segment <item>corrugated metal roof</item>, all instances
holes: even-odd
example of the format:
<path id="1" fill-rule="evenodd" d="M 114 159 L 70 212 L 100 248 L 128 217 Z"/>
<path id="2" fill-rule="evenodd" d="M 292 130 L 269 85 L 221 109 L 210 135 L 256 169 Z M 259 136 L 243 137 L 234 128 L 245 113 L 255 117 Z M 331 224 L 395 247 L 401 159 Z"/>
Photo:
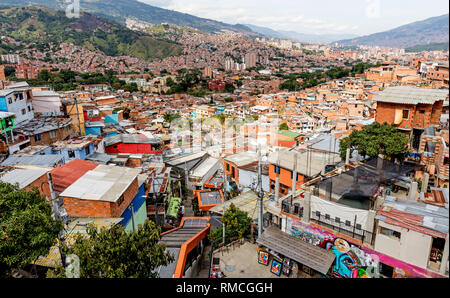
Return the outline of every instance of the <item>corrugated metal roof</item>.
<path id="1" fill-rule="evenodd" d="M 87 172 L 96 168 L 98 164 L 92 162 L 76 159 L 66 164 L 56 168 L 51 171 L 51 175 L 52 177 L 54 190 L 59 193 L 63 192 L 67 188 L 73 183 L 81 177 Z"/>
<path id="2" fill-rule="evenodd" d="M 217 158 L 209 157 L 208 158 L 199 164 L 195 166 L 195 168 L 191 170 L 190 176 L 195 177 L 202 177 L 202 178 L 214 167 L 218 164 L 219 164 L 219 160 Z"/>
<path id="3" fill-rule="evenodd" d="M 256 241 L 257 243 L 277 252 L 284 256 L 292 259 L 297 262 L 309 267 L 325 275 L 327 274 L 336 257 L 334 253 L 325 249 L 314 245 L 285 233 L 274 227 L 268 227 Z"/>
<path id="4" fill-rule="evenodd" d="M 113 158 L 109 155 L 104 153 L 100 153 L 96 152 L 97 153 L 93 153 L 86 157 L 86 160 L 88 160 L 96 162 L 101 162 L 106 163 L 108 162 Z"/>
<path id="5" fill-rule="evenodd" d="M 257 200 L 257 195 L 254 191 L 250 190 L 232 199 L 213 207 L 209 211 L 213 213 L 223 214 L 223 209 L 228 210 L 231 204 L 234 204 L 236 208 L 244 212 L 247 212 L 249 217 L 251 217 L 256 222 L 258 217 Z M 267 197 L 263 197 L 263 213 L 266 213 L 268 204 L 271 202 Z"/>
<path id="6" fill-rule="evenodd" d="M 404 104 L 411 104 L 415 105 L 420 104 L 433 104 L 437 101 L 444 101 L 448 95 L 448 90 L 430 89 L 419 88 L 415 87 L 403 86 L 398 86 L 396 87 L 389 87 L 384 90 L 380 95 L 375 98 L 375 101 L 380 102 L 384 102 Z"/>
<path id="7" fill-rule="evenodd" d="M 63 161 L 64 157 L 64 155 L 51 154 L 52 155 L 43 155 L 23 156 L 13 155 L 9 157 L 4 161 L 0 164 L 2 166 L 9 166 L 21 164 L 24 165 L 37 165 L 49 167 L 53 167 L 58 164 L 58 163 Z"/>
<path id="8" fill-rule="evenodd" d="M 64 192 L 59 195 L 62 197 L 71 197 L 84 200 L 95 200 L 111 202 L 116 202 L 119 198 L 126 190 L 133 181 L 140 174 L 141 170 L 136 169 L 103 165 L 100 165 L 93 170 L 89 171 L 67 188 Z"/>
<path id="9" fill-rule="evenodd" d="M 7 183 L 14 184 L 12 185 L 18 184 L 20 189 L 22 189 L 26 187 L 47 173 L 47 170 L 33 169 L 14 169 L 0 176 L 0 181 Z"/>
<path id="10" fill-rule="evenodd" d="M 246 151 L 242 152 L 227 156 L 224 159 L 227 161 L 234 163 L 235 165 L 239 167 L 248 165 L 258 161 L 257 156 L 257 154 L 252 152 Z"/>
<path id="11" fill-rule="evenodd" d="M 379 212 L 377 214 L 377 219 L 382 220 L 390 224 L 400 226 L 409 229 L 417 231 L 421 233 L 437 237 L 445 238 L 445 237 L 449 230 L 449 209 L 428 204 L 421 202 L 407 200 L 394 197 L 388 196 Z M 384 216 L 384 220 L 380 219 Z"/>
<path id="12" fill-rule="evenodd" d="M 113 136 L 104 139 L 105 145 L 106 146 L 110 146 L 118 143 L 137 144 L 160 144 L 161 140 L 158 138 L 147 138 L 146 136 L 139 134 L 132 135 L 124 134 L 121 134 Z"/>

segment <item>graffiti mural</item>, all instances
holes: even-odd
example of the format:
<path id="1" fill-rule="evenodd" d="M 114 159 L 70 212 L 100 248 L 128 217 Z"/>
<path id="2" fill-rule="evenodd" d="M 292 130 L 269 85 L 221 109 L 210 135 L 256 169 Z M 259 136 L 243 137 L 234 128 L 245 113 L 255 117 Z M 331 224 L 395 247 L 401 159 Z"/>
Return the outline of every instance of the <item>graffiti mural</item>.
<path id="1" fill-rule="evenodd" d="M 313 225 L 308 225 L 296 220 L 288 220 L 286 230 L 288 233 L 309 243 L 323 248 L 334 253 L 336 257 L 335 263 L 332 269 L 332 276 L 339 278 L 381 278 L 385 277 L 402 278 L 442 278 L 443 276 L 390 257 L 344 239 L 330 232 Z M 380 272 L 382 264 L 394 268 L 392 276 L 383 276 Z"/>

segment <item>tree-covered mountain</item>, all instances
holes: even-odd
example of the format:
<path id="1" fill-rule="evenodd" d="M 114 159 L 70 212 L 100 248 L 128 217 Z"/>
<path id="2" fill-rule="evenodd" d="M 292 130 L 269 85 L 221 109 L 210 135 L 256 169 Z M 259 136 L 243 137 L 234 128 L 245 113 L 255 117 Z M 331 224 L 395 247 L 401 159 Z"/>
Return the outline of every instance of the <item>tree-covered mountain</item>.
<path id="1" fill-rule="evenodd" d="M 181 45 L 169 41 L 156 39 L 144 33 L 136 32 L 128 29 L 124 26 L 115 22 L 105 20 L 91 14 L 86 13 L 82 13 L 79 18 L 67 18 L 63 11 L 57 11 L 42 7 L 27 6 L 25 7 L 17 7 L 0 10 L 0 35 L 9 36 L 18 41 L 29 43 L 35 43 L 37 46 L 51 43 L 58 44 L 63 42 L 70 43 L 87 48 L 87 49 L 101 52 L 109 56 L 121 56 L 125 55 L 148 60 L 181 54 L 183 49 Z"/>
<path id="2" fill-rule="evenodd" d="M 425 45 L 433 43 L 449 43 L 449 14 L 440 16 L 435 17 L 405 25 L 391 30 L 370 35 L 357 38 L 338 41 L 338 43 L 345 45 L 357 45 L 382 46 L 400 48 L 406 48 L 421 45 Z"/>
<path id="3" fill-rule="evenodd" d="M 107 18 L 118 22 L 124 24 L 127 18 L 134 18 L 157 25 L 163 23 L 167 23 L 195 28 L 206 33 L 220 32 L 222 30 L 228 30 L 243 33 L 249 35 L 260 35 L 254 33 L 250 28 L 240 25 L 232 25 L 179 12 L 153 6 L 134 0 L 80 0 L 80 11 L 94 14 L 103 18 Z M 0 0 L 0 4 L 12 6 L 37 5 L 53 9 L 66 11 L 67 5 L 66 0 Z"/>

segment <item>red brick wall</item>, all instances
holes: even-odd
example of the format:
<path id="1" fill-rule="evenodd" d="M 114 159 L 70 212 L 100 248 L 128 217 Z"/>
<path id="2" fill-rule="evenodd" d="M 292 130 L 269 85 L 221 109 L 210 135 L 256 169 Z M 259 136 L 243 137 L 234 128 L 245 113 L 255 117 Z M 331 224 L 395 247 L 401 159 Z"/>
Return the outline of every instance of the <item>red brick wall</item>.
<path id="1" fill-rule="evenodd" d="M 66 211 L 69 216 L 81 217 L 119 217 L 125 210 L 129 205 L 138 192 L 138 182 L 136 178 L 125 192 L 124 195 L 124 199 L 120 207 L 117 202 L 114 203 L 102 201 L 88 200 L 83 200 L 74 198 L 64 197 L 64 203 Z"/>
<path id="2" fill-rule="evenodd" d="M 393 124 L 395 120 L 395 113 L 396 109 L 409 110 L 409 116 L 408 120 L 403 120 L 398 127 L 403 128 L 411 129 L 413 121 L 414 116 L 415 106 L 413 105 L 395 104 L 391 103 L 379 102 L 377 104 L 376 117 L 376 121 L 382 124 L 386 122 L 389 124 Z"/>
<path id="3" fill-rule="evenodd" d="M 41 141 L 35 141 L 34 136 L 30 136 L 30 144 L 31 146 L 40 145 L 50 145 L 55 142 L 63 140 L 73 132 L 73 126 L 71 126 L 73 125 L 67 126 L 67 132 L 65 128 L 61 128 L 56 130 L 56 135 L 55 139 L 50 137 L 50 132 L 46 132 L 41 134 Z"/>
<path id="4" fill-rule="evenodd" d="M 441 117 L 443 101 L 439 101 L 432 105 L 425 105 L 421 104 L 417 105 L 412 105 L 398 104 L 379 102 L 377 104 L 376 117 L 376 121 L 382 124 L 386 122 L 389 124 L 393 124 L 395 120 L 395 110 L 398 109 L 405 110 L 409 110 L 409 116 L 408 120 L 403 120 L 398 127 L 403 128 L 411 129 L 415 127 L 419 128 L 423 128 L 427 127 L 431 125 L 438 125 Z M 424 114 L 420 113 L 420 111 L 424 111 Z"/>
<path id="5" fill-rule="evenodd" d="M 51 194 L 49 185 L 48 180 L 47 174 L 45 174 L 42 176 L 26 187 L 25 186 L 25 190 L 29 191 L 36 187 L 42 195 L 48 198 L 51 198 Z"/>

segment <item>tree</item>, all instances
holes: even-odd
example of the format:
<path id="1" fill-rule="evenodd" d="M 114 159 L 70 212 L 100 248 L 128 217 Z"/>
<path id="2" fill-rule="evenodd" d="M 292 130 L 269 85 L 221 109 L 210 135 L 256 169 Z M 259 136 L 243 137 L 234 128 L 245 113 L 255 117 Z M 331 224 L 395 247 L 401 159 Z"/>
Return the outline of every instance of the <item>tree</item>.
<path id="1" fill-rule="evenodd" d="M 363 156 L 367 156 L 374 158 L 381 154 L 388 160 L 392 160 L 394 158 L 403 156 L 407 151 L 408 140 L 403 133 L 397 131 L 395 127 L 385 123 L 381 125 L 377 121 L 372 124 L 364 127 L 360 130 L 355 130 L 347 137 L 340 141 L 340 148 L 341 158 L 345 160 L 347 148 L 350 148 L 352 154 L 355 149 Z"/>
<path id="2" fill-rule="evenodd" d="M 165 113 L 163 116 L 164 121 L 168 123 L 170 123 L 174 120 L 181 117 L 179 116 L 181 115 L 175 114 Z"/>
<path id="3" fill-rule="evenodd" d="M 225 225 L 225 239 L 226 243 L 230 242 L 232 238 L 242 238 L 250 233 L 252 219 L 248 216 L 247 212 L 241 211 L 232 203 L 228 209 L 222 217 L 222 221 Z M 210 233 L 209 237 L 212 242 L 218 243 L 222 242 L 223 229 L 222 225 L 215 230 Z"/>
<path id="4" fill-rule="evenodd" d="M 127 233 L 122 225 L 115 225 L 110 230 L 103 229 L 99 231 L 94 226 L 89 226 L 87 230 L 87 235 L 75 235 L 75 243 L 71 246 L 62 247 L 66 255 L 73 254 L 77 255 L 80 261 L 80 278 L 156 278 L 158 275 L 155 269 L 162 265 L 166 265 L 174 260 L 173 256 L 166 253 L 164 245 L 158 244 L 160 237 L 160 230 L 156 226 L 154 222 L 147 220 L 144 224 L 139 226 L 137 230 L 133 232 Z M 48 277 L 64 277 L 64 269 L 60 267 L 48 274 Z"/>
<path id="5" fill-rule="evenodd" d="M 5 77 L 7 77 L 14 76 L 16 71 L 16 68 L 12 66 L 7 65 L 7 67 L 6 65 L 4 69 Z"/>
<path id="6" fill-rule="evenodd" d="M 301 90 L 302 88 L 301 84 L 295 79 L 288 79 L 288 80 L 284 82 L 280 85 L 280 89 L 283 90 L 287 90 L 292 92 L 294 91 Z"/>
<path id="7" fill-rule="evenodd" d="M 0 182 L 0 276 L 8 275 L 13 269 L 23 269 L 38 259 L 39 256 L 47 255 L 51 247 L 56 243 L 58 235 L 63 227 L 61 222 L 52 218 L 50 206 L 36 188 L 30 191 L 20 190 L 18 186 Z"/>
<path id="8" fill-rule="evenodd" d="M 279 129 L 280 130 L 289 130 L 288 125 L 288 124 L 284 122 L 285 123 L 281 123 Z"/>
<path id="9" fill-rule="evenodd" d="M 232 84 L 228 82 L 226 82 L 225 85 L 225 91 L 229 93 L 233 93 L 235 90 L 236 89 L 233 84 Z"/>

